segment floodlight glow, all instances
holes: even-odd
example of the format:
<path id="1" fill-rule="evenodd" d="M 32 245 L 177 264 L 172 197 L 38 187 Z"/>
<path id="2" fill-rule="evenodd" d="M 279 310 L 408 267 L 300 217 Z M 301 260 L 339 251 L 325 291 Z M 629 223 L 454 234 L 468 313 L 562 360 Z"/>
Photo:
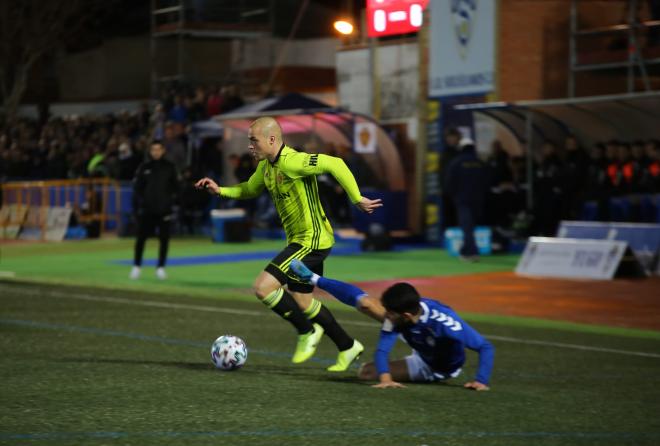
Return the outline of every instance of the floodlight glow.
<path id="1" fill-rule="evenodd" d="M 350 22 L 343 20 L 339 20 L 334 22 L 334 28 L 340 33 L 346 35 L 350 35 L 353 31 L 354 27 L 353 26 Z"/>

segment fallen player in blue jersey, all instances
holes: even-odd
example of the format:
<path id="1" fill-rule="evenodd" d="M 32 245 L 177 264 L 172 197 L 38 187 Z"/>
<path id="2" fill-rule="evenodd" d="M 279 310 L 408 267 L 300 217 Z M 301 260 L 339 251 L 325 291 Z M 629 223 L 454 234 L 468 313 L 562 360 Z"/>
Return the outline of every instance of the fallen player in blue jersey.
<path id="1" fill-rule="evenodd" d="M 405 387 L 401 382 L 435 382 L 457 377 L 465 361 L 465 348 L 478 352 L 479 356 L 478 370 L 474 380 L 466 383 L 463 387 L 479 391 L 488 390 L 494 355 L 494 346 L 469 325 L 451 308 L 437 301 L 421 297 L 412 285 L 405 283 L 397 283 L 386 290 L 379 301 L 354 285 L 316 275 L 301 262 L 294 258 L 289 269 L 303 281 L 314 285 L 328 292 L 342 302 L 353 307 L 383 323 L 374 362 L 364 364 L 358 373 L 358 378 L 366 380 L 380 380 L 376 388 Z M 413 349 L 412 354 L 403 359 L 390 361 L 389 354 L 399 336 Z"/>

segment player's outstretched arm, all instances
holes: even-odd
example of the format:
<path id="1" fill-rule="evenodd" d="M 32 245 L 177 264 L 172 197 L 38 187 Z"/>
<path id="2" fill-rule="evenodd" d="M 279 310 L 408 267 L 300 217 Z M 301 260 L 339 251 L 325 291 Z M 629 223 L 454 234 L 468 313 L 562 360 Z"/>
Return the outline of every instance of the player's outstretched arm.
<path id="1" fill-rule="evenodd" d="M 206 189 L 211 193 L 221 195 L 222 197 L 234 199 L 245 199 L 256 198 L 263 190 L 265 186 L 263 172 L 264 163 L 260 163 L 256 170 L 247 181 L 228 187 L 221 187 L 213 180 L 207 177 L 203 178 L 195 183 L 195 187 L 199 189 Z"/>
<path id="2" fill-rule="evenodd" d="M 214 194 L 219 194 L 220 189 L 218 185 L 215 181 L 208 177 L 204 177 L 195 183 L 195 187 L 198 189 L 206 189 L 209 193 Z"/>
<path id="3" fill-rule="evenodd" d="M 464 387 L 468 389 L 472 389 L 478 391 L 486 391 L 490 389 L 487 385 L 477 381 L 471 381 L 473 382 L 468 382 L 464 384 Z"/>

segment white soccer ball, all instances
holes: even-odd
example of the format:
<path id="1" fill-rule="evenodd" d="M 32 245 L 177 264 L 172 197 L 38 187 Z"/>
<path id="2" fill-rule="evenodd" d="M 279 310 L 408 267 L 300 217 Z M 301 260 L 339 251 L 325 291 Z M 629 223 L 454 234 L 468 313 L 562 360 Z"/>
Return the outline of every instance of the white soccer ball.
<path id="1" fill-rule="evenodd" d="M 217 338 L 212 345 L 211 350 L 211 360 L 218 369 L 228 371 L 238 369 L 244 365 L 247 359 L 248 351 L 246 344 L 241 338 L 231 335 L 224 335 Z"/>

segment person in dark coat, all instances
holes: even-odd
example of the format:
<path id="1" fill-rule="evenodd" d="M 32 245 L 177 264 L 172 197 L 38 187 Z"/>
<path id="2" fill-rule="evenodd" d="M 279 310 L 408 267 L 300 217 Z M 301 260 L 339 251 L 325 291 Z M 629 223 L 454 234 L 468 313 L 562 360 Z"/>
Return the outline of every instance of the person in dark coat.
<path id="1" fill-rule="evenodd" d="M 562 165 L 555 145 L 550 141 L 546 141 L 542 146 L 539 162 L 534 171 L 533 185 L 534 197 L 534 233 L 538 235 L 547 236 L 555 236 L 561 217 L 561 212 L 564 194 L 562 179 Z"/>
<path id="2" fill-rule="evenodd" d="M 444 186 L 449 166 L 454 158 L 460 153 L 459 143 L 462 136 L 460 132 L 457 128 L 452 127 L 446 130 L 444 137 L 444 146 L 441 155 L 441 161 L 439 175 L 439 180 L 442 187 Z M 457 222 L 455 209 L 451 195 L 443 190 L 441 197 L 441 209 L 442 227 L 445 228 L 455 226 Z"/>
<path id="3" fill-rule="evenodd" d="M 157 228 L 159 239 L 159 254 L 156 275 L 161 280 L 166 279 L 165 267 L 170 237 L 170 225 L 173 213 L 173 208 L 179 187 L 177 170 L 175 164 L 165 158 L 165 147 L 161 141 L 153 141 L 150 147 L 150 159 L 139 166 L 134 179 L 134 211 L 137 216 L 138 225 L 136 241 L 134 251 L 134 265 L 130 274 L 130 279 L 138 279 L 140 275 L 143 255 L 146 240 Z"/>
<path id="4" fill-rule="evenodd" d="M 478 158 L 474 142 L 468 138 L 463 138 L 459 143 L 460 152 L 447 167 L 444 186 L 446 192 L 453 200 L 456 210 L 458 223 L 463 233 L 463 245 L 460 251 L 461 258 L 470 261 L 478 261 L 478 252 L 474 235 L 474 228 L 480 221 L 484 212 L 486 198 L 490 182 L 490 171 L 487 165 Z"/>

